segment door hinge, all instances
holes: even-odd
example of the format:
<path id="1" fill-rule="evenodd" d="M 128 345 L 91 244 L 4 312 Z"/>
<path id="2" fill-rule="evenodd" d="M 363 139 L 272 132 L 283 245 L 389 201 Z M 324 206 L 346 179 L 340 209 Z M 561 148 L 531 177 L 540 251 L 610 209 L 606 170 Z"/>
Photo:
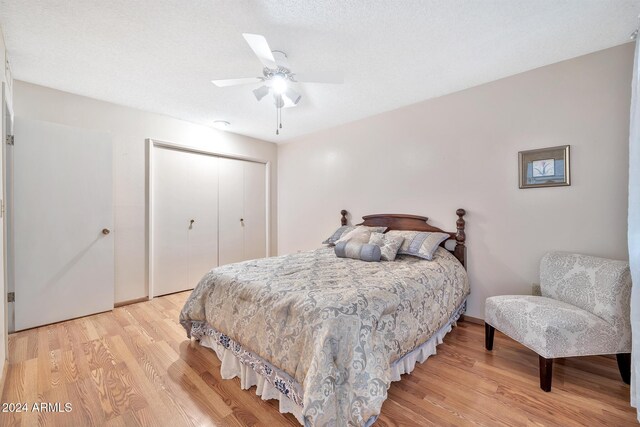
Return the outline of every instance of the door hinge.
<path id="1" fill-rule="evenodd" d="M 7 145 L 13 146 L 14 144 L 14 135 L 7 135 L 6 137 L 6 141 Z"/>
<path id="2" fill-rule="evenodd" d="M 15 292 L 9 292 L 7 295 L 7 302 L 15 302 Z"/>

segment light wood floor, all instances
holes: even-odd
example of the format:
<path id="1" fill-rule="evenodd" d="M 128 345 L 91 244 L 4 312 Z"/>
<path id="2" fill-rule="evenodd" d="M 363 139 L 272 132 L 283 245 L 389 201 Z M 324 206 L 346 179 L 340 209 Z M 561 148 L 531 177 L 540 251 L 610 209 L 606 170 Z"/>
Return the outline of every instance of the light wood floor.
<path id="1" fill-rule="evenodd" d="M 221 380 L 219 373 L 220 362 L 211 351 L 187 340 L 184 331 L 177 321 L 179 310 L 189 293 L 181 293 L 115 309 L 114 311 L 13 334 L 9 339 L 9 366 L 1 402 L 71 402 L 73 410 L 68 413 L 0 413 L 0 425 L 143 426 L 269 425 L 274 426 L 298 425 L 293 417 L 280 415 L 273 403 L 263 401 L 255 395 L 255 387 L 246 392 L 240 389 L 238 380 Z M 484 330 L 478 325 L 462 321 L 438 348 L 438 354 L 392 385 L 377 426 L 550 425 L 634 425 L 635 415 L 628 403 L 629 387 L 620 380 L 614 359 L 607 357 L 575 358 L 555 363 L 552 393 L 543 393 L 538 386 L 537 355 L 497 332 L 493 353 L 485 351 L 483 343 Z"/>

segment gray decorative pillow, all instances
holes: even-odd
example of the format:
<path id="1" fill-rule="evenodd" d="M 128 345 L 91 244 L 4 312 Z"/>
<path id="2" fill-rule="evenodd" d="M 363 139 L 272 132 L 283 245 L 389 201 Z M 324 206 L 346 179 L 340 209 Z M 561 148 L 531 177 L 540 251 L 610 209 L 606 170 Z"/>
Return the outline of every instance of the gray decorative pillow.
<path id="1" fill-rule="evenodd" d="M 371 244 L 348 241 L 337 242 L 334 249 L 337 256 L 343 258 L 350 258 L 370 262 L 378 262 L 381 258 L 381 251 L 379 246 Z"/>
<path id="2" fill-rule="evenodd" d="M 367 227 L 357 227 L 352 230 L 346 233 L 344 233 L 336 243 L 337 244 L 344 241 L 345 242 L 349 241 L 361 243 L 363 244 L 368 243 L 371 235 L 371 230 Z"/>
<path id="3" fill-rule="evenodd" d="M 340 238 L 347 233 L 357 228 L 364 228 L 368 229 L 372 232 L 382 232 L 386 231 L 387 227 L 380 227 L 358 226 L 341 226 L 328 238 L 321 243 L 331 246 L 335 245 Z"/>
<path id="4" fill-rule="evenodd" d="M 381 250 L 381 259 L 385 261 L 391 261 L 395 260 L 398 251 L 402 244 L 405 239 L 403 236 L 397 235 L 392 235 L 375 232 L 372 232 L 370 238 L 369 243 L 379 246 Z"/>
<path id="5" fill-rule="evenodd" d="M 387 233 L 388 236 L 401 236 L 405 238 L 398 252 L 398 254 L 415 256 L 427 260 L 432 260 L 435 252 L 442 242 L 450 238 L 450 235 L 446 233 L 433 232 L 403 231 L 393 230 Z"/>
<path id="6" fill-rule="evenodd" d="M 349 232 L 354 229 L 355 229 L 355 226 L 341 226 L 328 238 L 324 241 L 323 240 L 322 244 L 335 245 L 336 242 L 340 239 L 342 235 Z"/>

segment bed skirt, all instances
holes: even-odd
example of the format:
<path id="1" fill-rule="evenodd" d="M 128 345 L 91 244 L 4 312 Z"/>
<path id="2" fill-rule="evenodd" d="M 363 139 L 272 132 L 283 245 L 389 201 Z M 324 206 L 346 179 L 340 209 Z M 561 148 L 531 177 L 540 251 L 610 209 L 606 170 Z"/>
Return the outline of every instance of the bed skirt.
<path id="1" fill-rule="evenodd" d="M 191 336 L 200 341 L 200 345 L 212 349 L 221 361 L 220 371 L 222 379 L 240 378 L 241 389 L 248 389 L 256 385 L 256 394 L 264 400 L 274 399 L 279 401 L 279 412 L 284 413 L 292 413 L 301 425 L 305 425 L 302 410 L 303 395 L 301 385 L 285 372 L 274 366 L 257 355 L 244 349 L 237 343 L 227 336 L 217 331 L 204 322 L 192 322 Z M 422 363 L 430 356 L 436 354 L 436 346 L 442 343 L 446 334 L 450 332 L 458 319 L 466 311 L 466 299 L 454 312 L 448 321 L 428 340 L 392 363 L 391 368 L 391 381 L 399 381 L 402 374 L 410 374 L 415 367 L 416 363 Z M 373 417 L 367 421 L 366 426 L 370 426 L 376 421 L 377 417 Z"/>

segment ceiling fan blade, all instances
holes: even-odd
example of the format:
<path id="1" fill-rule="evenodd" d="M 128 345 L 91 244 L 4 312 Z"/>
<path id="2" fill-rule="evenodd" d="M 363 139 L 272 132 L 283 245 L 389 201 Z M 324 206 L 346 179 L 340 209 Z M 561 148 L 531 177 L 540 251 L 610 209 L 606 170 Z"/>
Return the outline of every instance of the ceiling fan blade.
<path id="1" fill-rule="evenodd" d="M 285 104 L 285 107 L 292 107 L 296 105 L 297 105 L 301 98 L 301 95 L 289 87 L 282 96 Z"/>
<path id="2" fill-rule="evenodd" d="M 270 89 L 268 86 L 264 85 L 259 88 L 255 89 L 253 92 L 257 100 L 259 101 L 265 96 L 269 93 Z"/>
<path id="3" fill-rule="evenodd" d="M 333 84 L 340 84 L 344 83 L 344 79 L 341 75 L 332 73 L 296 73 L 294 76 L 294 81 L 301 83 L 310 83 Z"/>
<path id="4" fill-rule="evenodd" d="M 215 85 L 219 87 L 226 87 L 240 85 L 255 83 L 261 82 L 265 79 L 257 77 L 253 77 L 251 78 L 228 79 L 218 80 L 212 80 L 211 82 Z"/>
<path id="5" fill-rule="evenodd" d="M 265 67 L 272 69 L 277 69 L 278 67 L 274 57 L 270 48 L 266 40 L 262 35 L 243 33 L 243 36 L 253 51 Z"/>

